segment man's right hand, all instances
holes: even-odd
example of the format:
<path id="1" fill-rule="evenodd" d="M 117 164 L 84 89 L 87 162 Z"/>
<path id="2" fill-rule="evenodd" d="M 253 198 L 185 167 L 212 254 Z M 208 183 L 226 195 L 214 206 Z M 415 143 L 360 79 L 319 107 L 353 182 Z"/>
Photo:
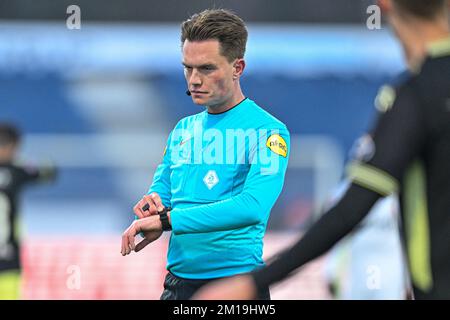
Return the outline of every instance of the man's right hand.
<path id="1" fill-rule="evenodd" d="M 151 215 L 155 215 L 164 210 L 164 206 L 163 205 L 160 197 L 157 193 L 153 192 L 152 194 L 146 195 L 134 206 L 133 210 L 136 215 L 139 219 L 151 216 Z M 146 205 L 148 205 L 148 210 L 143 210 Z"/>

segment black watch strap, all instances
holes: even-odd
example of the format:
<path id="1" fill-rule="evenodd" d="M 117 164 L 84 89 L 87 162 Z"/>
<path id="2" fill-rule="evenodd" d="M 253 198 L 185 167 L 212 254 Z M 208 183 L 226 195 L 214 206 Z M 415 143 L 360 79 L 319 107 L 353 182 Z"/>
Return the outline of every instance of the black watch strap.
<path id="1" fill-rule="evenodd" d="M 164 231 L 168 231 L 172 230 L 172 228 L 169 222 L 169 219 L 167 213 L 168 212 L 172 210 L 171 206 L 166 208 L 164 208 L 162 212 L 159 213 L 160 220 L 162 225 L 162 230 Z"/>

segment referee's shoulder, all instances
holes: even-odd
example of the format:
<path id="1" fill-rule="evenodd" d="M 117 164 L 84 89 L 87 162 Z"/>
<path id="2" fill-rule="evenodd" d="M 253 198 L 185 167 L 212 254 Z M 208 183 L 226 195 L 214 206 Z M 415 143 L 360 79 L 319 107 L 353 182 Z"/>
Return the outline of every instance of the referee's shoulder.
<path id="1" fill-rule="evenodd" d="M 260 128 L 273 129 L 279 129 L 279 130 L 288 132 L 287 126 L 280 120 L 263 108 L 253 101 L 251 101 L 253 105 L 251 118 L 256 122 L 257 122 L 257 126 Z"/>
<path id="2" fill-rule="evenodd" d="M 200 120 L 204 115 L 204 113 L 207 111 L 203 111 L 198 113 L 186 116 L 180 119 L 175 126 L 175 129 L 180 129 L 189 127 L 192 124 L 196 121 Z"/>

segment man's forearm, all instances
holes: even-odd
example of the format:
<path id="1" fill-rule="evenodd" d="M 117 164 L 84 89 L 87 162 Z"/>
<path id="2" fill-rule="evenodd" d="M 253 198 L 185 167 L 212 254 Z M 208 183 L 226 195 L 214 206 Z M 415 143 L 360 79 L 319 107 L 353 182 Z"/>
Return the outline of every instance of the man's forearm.
<path id="1" fill-rule="evenodd" d="M 171 213 L 171 223 L 174 234 L 196 233 L 211 232 L 229 230 L 240 228 L 260 223 L 269 209 L 262 207 L 254 196 L 243 193 L 228 199 L 213 203 L 200 205 L 184 209 L 174 209 Z"/>

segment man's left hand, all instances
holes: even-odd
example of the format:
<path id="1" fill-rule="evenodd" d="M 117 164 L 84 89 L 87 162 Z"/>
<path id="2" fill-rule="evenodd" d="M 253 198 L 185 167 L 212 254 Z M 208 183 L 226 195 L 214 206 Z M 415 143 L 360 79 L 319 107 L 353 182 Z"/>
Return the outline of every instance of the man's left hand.
<path id="1" fill-rule="evenodd" d="M 137 252 L 141 250 L 146 246 L 159 238 L 163 234 L 161 223 L 158 215 L 155 215 L 137 220 L 134 221 L 127 230 L 123 233 L 122 238 L 122 243 L 121 254 L 124 256 L 129 254 L 133 251 Z M 144 239 L 136 245 L 135 242 L 135 236 L 141 232 L 144 234 Z"/>

